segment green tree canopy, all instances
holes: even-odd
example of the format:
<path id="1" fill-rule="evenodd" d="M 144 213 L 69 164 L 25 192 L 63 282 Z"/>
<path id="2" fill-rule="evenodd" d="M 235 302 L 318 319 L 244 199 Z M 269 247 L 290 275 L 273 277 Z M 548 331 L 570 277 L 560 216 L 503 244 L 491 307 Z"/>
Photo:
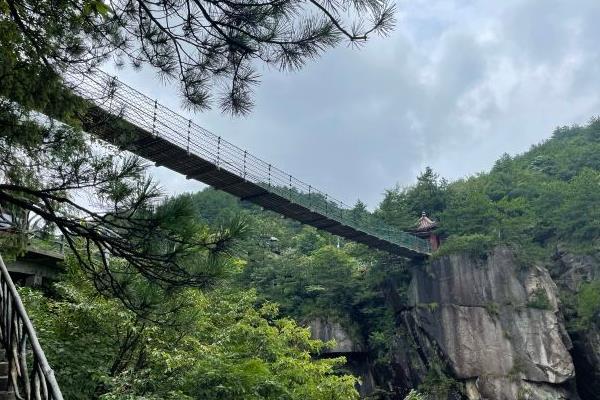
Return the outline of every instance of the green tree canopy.
<path id="1" fill-rule="evenodd" d="M 232 290 L 223 286 L 203 292 L 192 288 L 166 301 L 185 305 L 172 314 L 168 324 L 157 324 L 137 316 L 113 299 L 97 296 L 92 284 L 72 261 L 66 280 L 57 284 L 54 296 L 50 297 L 32 289 L 22 289 L 21 293 L 50 362 L 54 367 L 65 398 L 74 399 L 231 399 L 347 400 L 357 398 L 353 376 L 335 374 L 336 368 L 344 363 L 343 359 L 312 360 L 311 354 L 318 354 L 324 343 L 310 339 L 308 330 L 300 327 L 290 319 L 280 317 L 276 306 L 272 303 L 258 303 L 256 293 L 251 290 Z"/>
<path id="2" fill-rule="evenodd" d="M 448 184 L 446 180 L 440 177 L 428 166 L 417 178 L 417 183 L 404 189 L 397 186 L 393 189 L 387 190 L 384 198 L 375 214 L 387 222 L 405 229 L 413 228 L 415 223 L 422 212 L 426 212 L 430 216 L 438 219 L 442 211 L 446 209 L 448 200 L 447 188 Z"/>

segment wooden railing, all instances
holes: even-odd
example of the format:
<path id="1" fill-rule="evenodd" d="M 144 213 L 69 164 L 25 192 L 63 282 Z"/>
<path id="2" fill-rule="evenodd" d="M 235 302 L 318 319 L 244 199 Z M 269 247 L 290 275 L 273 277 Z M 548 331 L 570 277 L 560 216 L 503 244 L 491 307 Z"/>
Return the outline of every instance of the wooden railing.
<path id="1" fill-rule="evenodd" d="M 0 254 L 0 341 L 5 351 L 8 368 L 8 374 L 9 390 L 14 392 L 16 399 L 33 400 L 63 400 L 60 389 L 37 338 L 34 328 L 25 310 L 24 306 Z"/>

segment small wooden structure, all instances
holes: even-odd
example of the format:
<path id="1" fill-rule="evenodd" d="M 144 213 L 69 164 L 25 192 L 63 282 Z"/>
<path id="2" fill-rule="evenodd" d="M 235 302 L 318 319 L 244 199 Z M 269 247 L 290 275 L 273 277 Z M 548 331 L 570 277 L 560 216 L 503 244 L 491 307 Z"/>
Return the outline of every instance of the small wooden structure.
<path id="1" fill-rule="evenodd" d="M 417 221 L 414 228 L 410 232 L 419 237 L 428 240 L 431 246 L 431 251 L 434 251 L 438 249 L 440 245 L 440 237 L 436 232 L 438 225 L 438 223 L 428 217 L 425 211 L 423 211 L 421 217 Z"/>
<path id="2" fill-rule="evenodd" d="M 8 240 L 12 239 L 16 246 L 24 245 L 23 251 L 18 254 L 15 259 L 6 262 L 6 267 L 11 276 L 12 280 L 19 286 L 42 286 L 45 281 L 49 281 L 56 280 L 60 274 L 64 271 L 62 264 L 65 258 L 64 253 L 64 245 L 62 237 L 49 237 L 42 239 L 35 237 L 31 237 L 17 233 L 13 230 L 0 227 L 0 239 Z M 24 241 L 24 243 L 19 243 L 19 241 Z"/>

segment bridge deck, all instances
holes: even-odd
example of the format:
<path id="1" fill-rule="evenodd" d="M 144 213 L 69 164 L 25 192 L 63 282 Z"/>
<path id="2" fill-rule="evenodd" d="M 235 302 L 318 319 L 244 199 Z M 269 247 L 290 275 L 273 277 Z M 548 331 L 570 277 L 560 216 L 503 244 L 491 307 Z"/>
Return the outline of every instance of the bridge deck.
<path id="1" fill-rule="evenodd" d="M 349 207 L 259 159 L 194 124 L 131 88 L 99 71 L 92 76 L 88 74 L 78 80 L 76 76 L 68 76 L 67 80 L 79 95 L 94 104 L 84 125 L 93 129 L 96 135 L 106 141 L 183 175 L 227 192 L 243 200 L 248 201 L 308 225 L 374 248 L 410 258 L 420 258 L 430 254 L 429 243 L 425 240 L 382 224 L 362 224 L 352 219 Z"/>

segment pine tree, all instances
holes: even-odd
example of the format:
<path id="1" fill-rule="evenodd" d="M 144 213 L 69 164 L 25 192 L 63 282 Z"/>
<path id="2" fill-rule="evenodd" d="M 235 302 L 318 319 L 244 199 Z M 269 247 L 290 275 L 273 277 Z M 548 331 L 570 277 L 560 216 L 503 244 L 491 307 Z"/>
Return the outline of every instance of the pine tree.
<path id="1" fill-rule="evenodd" d="M 371 34 L 386 34 L 394 24 L 393 7 L 388 0 L 310 0 L 303 2 L 291 0 L 114 0 L 106 3 L 102 0 L 0 0 L 0 23 L 4 31 L 0 40 L 16 46 L 19 51 L 12 53 L 23 62 L 41 64 L 57 72 L 72 66 L 91 67 L 111 59 L 119 64 L 132 63 L 134 67 L 151 66 L 166 79 L 174 80 L 181 89 L 182 96 L 191 107 L 205 108 L 216 102 L 224 112 L 247 113 L 252 107 L 251 87 L 259 82 L 257 66 L 264 64 L 283 70 L 298 69 L 308 60 L 316 58 L 324 51 L 345 41 L 357 45 L 364 42 Z"/>

